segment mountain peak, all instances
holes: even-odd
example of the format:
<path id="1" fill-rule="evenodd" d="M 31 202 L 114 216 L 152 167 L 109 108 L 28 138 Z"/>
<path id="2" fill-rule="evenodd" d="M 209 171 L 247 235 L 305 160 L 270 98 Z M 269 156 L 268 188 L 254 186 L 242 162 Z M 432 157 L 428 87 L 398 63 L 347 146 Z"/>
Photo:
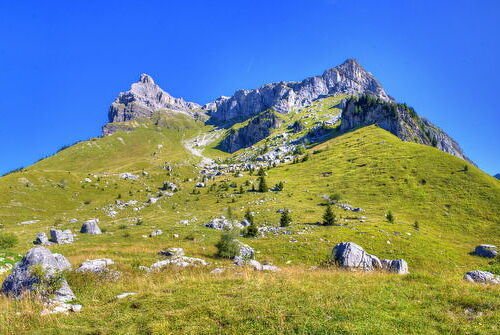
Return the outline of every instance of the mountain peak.
<path id="1" fill-rule="evenodd" d="M 139 82 L 146 84 L 155 84 L 154 80 L 153 79 L 150 75 L 144 73 L 140 75 L 140 79 Z"/>
<path id="2" fill-rule="evenodd" d="M 208 104 L 203 107 L 211 113 L 212 123 L 219 124 L 233 123 L 256 115 L 268 109 L 273 109 L 278 112 L 285 114 L 291 111 L 307 106 L 320 97 L 331 96 L 339 94 L 347 94 L 354 95 L 369 94 L 385 101 L 394 102 L 394 99 L 387 94 L 380 83 L 375 79 L 373 75 L 365 70 L 356 59 L 349 58 L 340 65 L 324 71 L 322 75 L 307 78 L 300 82 L 279 82 L 268 84 L 252 90 L 238 90 L 230 99 L 220 99 Z"/>
<path id="3" fill-rule="evenodd" d="M 134 119 L 147 119 L 152 117 L 156 111 L 163 110 L 167 110 L 177 112 L 186 112 L 200 108 L 198 104 L 186 101 L 182 98 L 175 98 L 160 88 L 154 81 L 152 77 L 146 74 L 141 74 L 139 81 L 132 84 L 130 90 L 125 92 L 120 93 L 110 107 L 108 114 L 109 122 L 111 123 L 128 121 Z M 108 127 L 105 125 L 103 129 L 103 135 L 109 135 L 112 131 L 113 127 Z"/>

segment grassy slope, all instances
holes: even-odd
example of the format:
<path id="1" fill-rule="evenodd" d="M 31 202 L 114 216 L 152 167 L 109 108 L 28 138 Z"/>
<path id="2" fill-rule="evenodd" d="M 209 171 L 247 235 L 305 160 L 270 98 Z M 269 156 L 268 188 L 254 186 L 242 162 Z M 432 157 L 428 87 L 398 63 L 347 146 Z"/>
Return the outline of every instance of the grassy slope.
<path id="1" fill-rule="evenodd" d="M 42 318 L 36 313 L 38 306 L 30 302 L 13 303 L 3 299 L 0 323 L 7 325 L 4 332 L 35 331 L 43 324 L 44 332 L 58 333 L 70 329 L 83 333 L 141 333 L 221 333 L 436 333 L 443 332 L 482 333 L 498 331 L 500 291 L 496 288 L 463 283 L 461 277 L 466 270 L 489 267 L 488 261 L 467 254 L 478 243 L 500 244 L 500 182 L 472 166 L 463 172 L 464 161 L 429 147 L 403 142 L 373 125 L 333 139 L 314 148 L 321 151 L 303 163 L 281 166 L 269 171 L 268 184 L 285 181 L 285 190 L 280 192 L 236 194 L 236 189 L 208 192 L 206 187 L 200 195 L 189 194 L 195 182 L 183 180 L 195 177 L 196 159 L 188 157 L 181 141 L 204 130 L 202 126 L 178 120 L 176 129 L 142 129 L 76 145 L 21 172 L 0 179 L 0 218 L 6 230 L 17 233 L 22 242 L 11 251 L 25 253 L 37 232 L 56 225 L 77 230 L 81 223 L 69 224 L 68 220 L 74 217 L 83 220 L 97 216 L 108 233 L 100 236 L 80 236 L 75 244 L 50 247 L 76 264 L 88 258 L 111 257 L 126 278 L 114 284 L 71 274 L 69 280 L 84 308 L 83 313 Z M 209 275 L 207 270 L 166 271 L 150 276 L 136 270 L 137 265 L 148 265 L 160 258 L 155 253 L 164 247 L 182 246 L 188 255 L 203 257 L 216 266 L 229 266 L 230 262 L 213 257 L 219 233 L 203 227 L 203 223 L 229 208 L 240 218 L 248 206 L 255 211 L 257 223 L 278 225 L 278 208 L 292 208 L 293 229 L 301 233 L 244 240 L 259 251 L 258 259 L 283 266 L 283 273 L 271 274 L 232 270 L 220 277 Z M 309 271 L 309 267 L 323 261 L 335 243 L 347 240 L 357 242 L 370 252 L 384 258 L 406 258 L 414 275 L 401 277 L 381 274 L 354 274 L 329 270 Z M 166 179 L 181 184 L 182 190 L 169 199 L 163 199 L 137 213 L 127 209 L 114 219 L 105 216 L 100 208 L 122 195 L 122 200 L 146 200 Z M 346 201 L 365 210 L 361 215 L 337 210 L 346 225 L 341 227 L 322 227 L 311 224 L 320 220 L 323 210 L 320 195 L 340 192 Z M 144 169 L 151 174 L 136 181 L 124 181 L 113 175 L 102 175 L 89 184 L 80 182 L 89 174 L 129 172 L 139 173 Z M 131 290 L 141 294 L 123 301 L 113 301 L 114 295 Z M 141 237 L 157 227 L 165 231 L 164 235 L 150 239 Z M 385 223 L 384 214 L 390 208 L 396 215 L 396 224 Z M 224 177 L 241 184 L 256 177 L 245 174 L 242 178 Z M 175 166 L 172 175 L 160 168 L 166 160 Z M 485 314 L 479 318 L 464 313 L 465 307 Z M 17 225 L 21 220 L 40 219 L 39 224 Z M 180 220 L 198 218 L 187 226 L 177 224 Z M 27 188 L 19 178 L 27 179 L 34 185 Z M 420 223 L 420 231 L 412 227 L 415 219 Z M 133 224 L 138 216 L 145 222 L 141 225 Z M 359 216 L 366 216 L 366 223 L 359 222 Z M 323 177 L 321 172 L 332 172 L 331 176 Z M 256 206 L 255 201 L 264 199 L 264 203 Z"/>

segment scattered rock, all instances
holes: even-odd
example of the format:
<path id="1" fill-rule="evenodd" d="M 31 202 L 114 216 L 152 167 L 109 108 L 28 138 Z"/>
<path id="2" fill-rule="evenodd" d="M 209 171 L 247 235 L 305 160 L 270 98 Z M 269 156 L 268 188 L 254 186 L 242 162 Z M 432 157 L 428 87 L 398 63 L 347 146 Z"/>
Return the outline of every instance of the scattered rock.
<path id="1" fill-rule="evenodd" d="M 220 268 L 216 268 L 214 269 L 209 273 L 214 274 L 220 274 L 224 272 L 224 269 Z"/>
<path id="2" fill-rule="evenodd" d="M 500 284 L 500 276 L 494 274 L 486 271 L 471 271 L 466 273 L 463 279 L 470 282 L 489 284 Z"/>
<path id="3" fill-rule="evenodd" d="M 82 226 L 80 232 L 86 234 L 102 234 L 102 232 L 98 225 L 99 220 L 97 219 L 93 219 L 86 221 Z"/>
<path id="4" fill-rule="evenodd" d="M 159 254 L 162 255 L 169 257 L 177 257 L 184 256 L 184 249 L 182 248 L 168 248 L 170 249 L 160 251 Z"/>
<path id="5" fill-rule="evenodd" d="M 163 231 L 161 230 L 155 230 L 151 232 L 150 237 L 153 237 L 158 236 L 163 234 Z"/>
<path id="6" fill-rule="evenodd" d="M 202 259 L 184 256 L 174 257 L 166 260 L 159 261 L 151 265 L 150 270 L 153 271 L 158 271 L 163 268 L 167 266 L 183 267 L 196 266 L 205 266 L 209 264 L 209 263 Z"/>
<path id="7" fill-rule="evenodd" d="M 384 269 L 389 272 L 399 274 L 407 274 L 409 273 L 408 269 L 408 265 L 406 261 L 402 259 L 395 260 L 391 260 L 385 259 L 381 261 L 383 269 Z"/>
<path id="8" fill-rule="evenodd" d="M 68 229 L 63 231 L 56 229 L 51 229 L 50 232 L 51 237 L 50 242 L 58 244 L 64 244 L 73 243 L 74 241 L 74 237 L 72 232 Z"/>
<path id="9" fill-rule="evenodd" d="M 169 191 L 169 190 L 174 192 L 178 190 L 178 186 L 175 184 L 171 182 L 167 181 L 165 181 L 162 188 L 163 191 Z"/>
<path id="10" fill-rule="evenodd" d="M 201 182 L 197 182 L 195 186 L 199 188 L 201 188 L 205 187 L 205 183 Z"/>
<path id="11" fill-rule="evenodd" d="M 487 244 L 482 244 L 478 246 L 474 250 L 473 254 L 481 257 L 489 258 L 493 258 L 497 256 L 498 255 L 497 248 L 496 246 Z"/>
<path id="12" fill-rule="evenodd" d="M 249 222 L 246 220 L 241 221 L 241 222 L 234 220 L 229 220 L 224 217 L 225 216 L 221 216 L 218 218 L 214 219 L 204 225 L 206 227 L 218 230 L 231 230 L 236 228 L 241 229 L 246 227 L 249 226 Z"/>
<path id="13" fill-rule="evenodd" d="M 127 180 L 131 179 L 129 180 L 135 180 L 139 178 L 139 176 L 126 172 L 124 173 L 122 173 L 119 175 L 121 179 Z"/>
<path id="14" fill-rule="evenodd" d="M 34 242 L 32 242 L 36 245 L 49 245 L 51 244 L 45 232 L 42 232 L 38 233 Z"/>
<path id="15" fill-rule="evenodd" d="M 100 258 L 102 259 L 98 259 L 88 260 L 82 263 L 76 271 L 79 272 L 89 272 L 96 273 L 103 272 L 109 270 L 106 266 L 111 265 L 115 263 L 110 259 L 106 258 Z"/>
<path id="16" fill-rule="evenodd" d="M 116 299 L 122 299 L 128 297 L 128 296 L 137 295 L 137 293 L 129 292 L 125 293 L 123 293 L 119 295 L 116 296 Z"/>
<path id="17" fill-rule="evenodd" d="M 354 243 L 350 242 L 343 242 L 338 244 L 333 248 L 332 253 L 332 259 L 340 266 L 347 269 L 361 269 L 366 271 L 370 271 L 382 268 L 382 265 L 380 261 L 376 256 L 366 253 L 362 247 Z"/>
<path id="18" fill-rule="evenodd" d="M 59 288 L 54 292 L 50 292 L 44 291 L 36 287 L 40 282 L 40 278 L 32 274 L 32 268 L 39 265 L 44 271 L 44 275 L 46 279 L 51 278 L 63 271 L 71 269 L 71 265 L 65 257 L 59 254 L 52 254 L 50 250 L 40 246 L 30 249 L 21 261 L 16 264 L 11 274 L 4 281 L 2 287 L 2 293 L 17 299 L 21 299 L 26 292 L 37 292 L 44 299 L 46 303 L 51 305 L 65 303 L 74 299 L 75 295 L 69 286 L 66 280 L 63 280 Z"/>

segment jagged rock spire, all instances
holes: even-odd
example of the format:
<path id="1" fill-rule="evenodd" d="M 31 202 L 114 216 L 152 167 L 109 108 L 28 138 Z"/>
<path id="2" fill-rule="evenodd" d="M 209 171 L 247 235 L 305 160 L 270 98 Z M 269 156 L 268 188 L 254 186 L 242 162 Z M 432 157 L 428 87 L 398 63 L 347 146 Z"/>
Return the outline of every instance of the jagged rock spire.
<path id="1" fill-rule="evenodd" d="M 130 90 L 119 94 L 119 95 L 111 105 L 108 115 L 110 122 L 121 122 L 133 119 L 144 118 L 150 118 L 154 112 L 164 109 L 175 111 L 181 111 L 186 112 L 200 107 L 197 103 L 187 102 L 181 98 L 175 98 L 156 85 L 152 77 L 146 74 L 141 74 L 139 81 L 132 84 Z"/>

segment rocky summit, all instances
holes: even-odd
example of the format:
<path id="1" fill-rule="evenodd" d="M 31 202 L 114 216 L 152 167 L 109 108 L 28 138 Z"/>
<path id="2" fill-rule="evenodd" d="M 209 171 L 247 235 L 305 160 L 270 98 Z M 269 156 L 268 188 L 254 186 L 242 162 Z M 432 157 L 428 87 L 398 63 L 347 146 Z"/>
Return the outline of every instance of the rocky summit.
<path id="1" fill-rule="evenodd" d="M 334 68 L 327 70 L 320 76 L 309 77 L 299 82 L 280 82 L 268 84 L 252 90 L 240 90 L 230 97 L 222 97 L 202 107 L 210 113 L 210 122 L 217 124 L 224 124 L 243 120 L 256 115 L 268 109 L 272 109 L 280 113 L 287 113 L 298 108 L 306 106 L 318 98 L 338 94 L 360 94 L 364 93 L 373 95 L 385 101 L 393 101 L 373 75 L 363 69 L 356 59 L 348 59 L 342 64 Z"/>

